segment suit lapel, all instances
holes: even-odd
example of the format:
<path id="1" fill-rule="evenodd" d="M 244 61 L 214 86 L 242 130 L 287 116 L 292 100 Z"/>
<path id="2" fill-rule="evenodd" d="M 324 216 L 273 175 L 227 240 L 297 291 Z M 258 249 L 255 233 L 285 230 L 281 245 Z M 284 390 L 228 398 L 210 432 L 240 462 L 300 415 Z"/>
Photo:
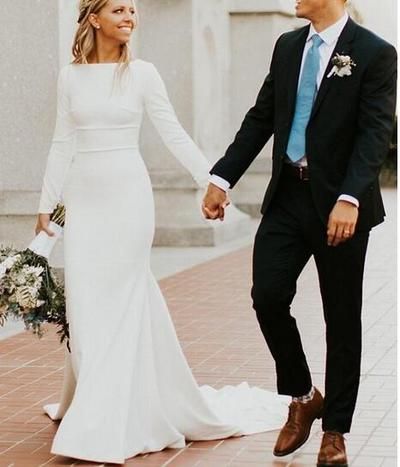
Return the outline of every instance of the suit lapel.
<path id="1" fill-rule="evenodd" d="M 331 62 L 336 53 L 343 55 L 350 55 L 351 45 L 356 31 L 357 25 L 351 18 L 349 18 L 340 36 L 333 52 L 329 60 L 327 68 L 324 73 L 324 76 L 315 100 L 310 119 L 312 119 L 318 110 L 327 92 L 335 79 L 331 78 L 327 78 L 327 76 L 330 72 L 332 67 L 332 63 Z"/>
<path id="2" fill-rule="evenodd" d="M 288 92 L 287 91 L 288 99 L 288 107 L 289 121 L 293 118 L 295 107 L 298 85 L 303 53 L 306 41 L 309 31 L 309 26 L 299 29 L 299 34 L 290 46 L 287 74 L 288 78 L 287 86 Z"/>

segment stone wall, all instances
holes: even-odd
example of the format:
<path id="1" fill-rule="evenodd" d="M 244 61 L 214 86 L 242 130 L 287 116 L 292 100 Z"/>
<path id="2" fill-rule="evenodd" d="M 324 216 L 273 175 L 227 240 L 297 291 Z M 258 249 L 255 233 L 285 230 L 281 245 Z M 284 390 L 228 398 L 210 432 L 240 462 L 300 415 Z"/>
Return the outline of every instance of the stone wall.
<path id="1" fill-rule="evenodd" d="M 18 5 L 10 2 L 2 8 L 0 35 L 3 53 L 0 63 L 0 142 L 0 243 L 12 242 L 22 247 L 32 235 L 34 225 L 34 214 L 37 210 L 38 192 L 54 126 L 56 81 L 59 67 L 58 40 L 58 6 L 55 0 L 18 0 Z"/>

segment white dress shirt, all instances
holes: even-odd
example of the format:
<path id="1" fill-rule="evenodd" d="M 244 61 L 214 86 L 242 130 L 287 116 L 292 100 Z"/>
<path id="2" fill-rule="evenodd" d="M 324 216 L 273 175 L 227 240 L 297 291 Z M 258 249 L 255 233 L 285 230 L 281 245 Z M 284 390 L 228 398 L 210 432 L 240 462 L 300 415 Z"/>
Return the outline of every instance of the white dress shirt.
<path id="1" fill-rule="evenodd" d="M 323 42 L 319 48 L 320 58 L 320 66 L 317 78 L 317 88 L 319 89 L 320 86 L 325 73 L 331 71 L 328 70 L 330 58 L 336 46 L 338 40 L 348 20 L 348 14 L 346 13 L 338 21 L 323 31 L 317 33 L 317 32 L 312 24 L 310 24 L 310 28 L 304 49 L 299 77 L 298 87 L 300 84 L 300 80 L 303 70 L 306 56 L 312 45 L 312 35 L 319 34 Z M 221 177 L 215 175 L 211 175 L 209 181 L 220 188 L 226 191 L 230 188 L 230 183 Z M 359 203 L 357 199 L 349 195 L 343 194 L 337 199 L 350 202 L 358 207 Z M 305 156 L 295 165 L 306 166 L 307 164 L 307 160 Z"/>

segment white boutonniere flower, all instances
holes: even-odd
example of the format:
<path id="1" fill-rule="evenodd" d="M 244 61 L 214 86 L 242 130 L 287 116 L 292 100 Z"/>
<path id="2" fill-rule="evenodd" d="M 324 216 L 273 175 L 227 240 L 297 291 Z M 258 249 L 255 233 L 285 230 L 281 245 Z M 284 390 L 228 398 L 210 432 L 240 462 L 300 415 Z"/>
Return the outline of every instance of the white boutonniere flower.
<path id="1" fill-rule="evenodd" d="M 352 60 L 350 56 L 346 55 L 341 55 L 337 53 L 332 60 L 333 67 L 327 77 L 328 79 L 332 76 L 340 76 L 338 77 L 350 76 L 352 73 L 352 67 L 356 67 L 356 63 Z"/>

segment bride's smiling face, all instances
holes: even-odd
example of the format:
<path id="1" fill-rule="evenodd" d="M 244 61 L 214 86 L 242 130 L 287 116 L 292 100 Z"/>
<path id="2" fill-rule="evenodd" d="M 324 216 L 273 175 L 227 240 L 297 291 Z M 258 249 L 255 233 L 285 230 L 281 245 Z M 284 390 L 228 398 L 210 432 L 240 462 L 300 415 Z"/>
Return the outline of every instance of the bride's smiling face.
<path id="1" fill-rule="evenodd" d="M 132 0 L 109 0 L 105 6 L 96 14 L 91 15 L 90 21 L 97 31 L 100 34 L 106 39 L 116 41 L 122 44 L 129 42 L 132 32 L 136 25 L 137 18 L 134 4 L 133 4 Z"/>

